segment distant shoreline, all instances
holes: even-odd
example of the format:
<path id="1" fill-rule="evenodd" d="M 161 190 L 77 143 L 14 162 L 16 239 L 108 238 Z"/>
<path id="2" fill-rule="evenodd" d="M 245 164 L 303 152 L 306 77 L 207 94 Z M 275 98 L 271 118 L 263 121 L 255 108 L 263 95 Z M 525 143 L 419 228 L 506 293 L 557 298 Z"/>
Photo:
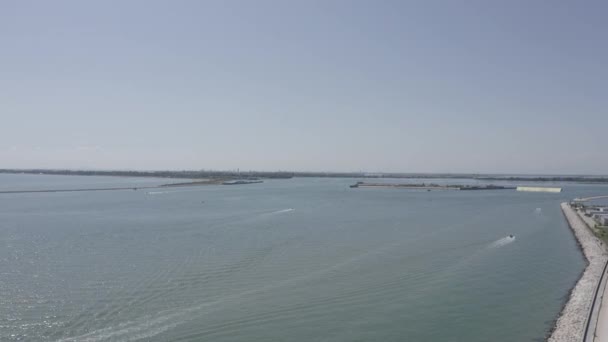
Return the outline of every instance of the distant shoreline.
<path id="1" fill-rule="evenodd" d="M 156 186 L 144 186 L 140 187 L 122 187 L 100 188 L 92 188 L 70 189 L 51 189 L 29 190 L 4 190 L 0 191 L 0 194 L 9 194 L 30 193 L 43 193 L 66 192 L 73 192 L 96 191 L 108 191 L 127 190 L 131 190 L 148 189 L 159 188 Z"/>
<path id="2" fill-rule="evenodd" d="M 608 176 L 592 176 L 574 175 L 552 176 L 533 176 L 525 175 L 517 176 L 481 174 L 452 174 L 444 173 L 440 174 L 426 173 L 376 173 L 354 172 L 313 172 L 269 171 L 231 171 L 209 170 L 157 171 L 97 170 L 44 169 L 0 169 L 0 174 L 34 174 L 57 175 L 100 176 L 115 176 L 140 177 L 197 179 L 210 178 L 230 178 L 249 177 L 287 179 L 295 177 L 347 178 L 375 179 L 386 178 L 409 179 L 414 178 L 455 179 L 468 179 L 482 181 L 542 182 L 563 182 L 597 184 L 608 184 Z"/>

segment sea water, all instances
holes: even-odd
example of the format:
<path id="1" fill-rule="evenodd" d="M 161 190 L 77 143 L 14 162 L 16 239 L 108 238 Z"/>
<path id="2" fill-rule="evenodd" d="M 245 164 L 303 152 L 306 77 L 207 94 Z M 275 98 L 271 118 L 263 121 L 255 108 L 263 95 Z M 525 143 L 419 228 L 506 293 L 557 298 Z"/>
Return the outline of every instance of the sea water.
<path id="1" fill-rule="evenodd" d="M 546 336 L 586 263 L 560 211 L 559 203 L 575 197 L 608 194 L 608 186 L 564 184 L 561 194 L 516 192 L 512 190 L 462 191 L 428 191 L 382 188 L 348 188 L 357 179 L 298 178 L 235 186 L 209 186 L 92 192 L 0 194 L 0 341 L 431 341 L 537 341 Z M 101 177 L 0 175 L 0 189 L 86 187 L 162 184 L 162 180 Z M 463 184 L 468 180 L 449 180 Z"/>

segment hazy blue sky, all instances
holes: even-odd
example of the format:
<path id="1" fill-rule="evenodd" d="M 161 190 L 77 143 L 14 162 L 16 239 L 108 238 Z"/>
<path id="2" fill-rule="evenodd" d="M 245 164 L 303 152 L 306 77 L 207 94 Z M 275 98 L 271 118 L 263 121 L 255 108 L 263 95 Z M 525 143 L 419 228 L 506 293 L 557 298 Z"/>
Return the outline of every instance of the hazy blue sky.
<path id="1" fill-rule="evenodd" d="M 148 169 L 221 169 L 440 172 L 569 173 L 608 174 L 608 2 L 604 1 L 239 1 L 14 1 L 0 1 L 0 167 L 42 167 Z"/>

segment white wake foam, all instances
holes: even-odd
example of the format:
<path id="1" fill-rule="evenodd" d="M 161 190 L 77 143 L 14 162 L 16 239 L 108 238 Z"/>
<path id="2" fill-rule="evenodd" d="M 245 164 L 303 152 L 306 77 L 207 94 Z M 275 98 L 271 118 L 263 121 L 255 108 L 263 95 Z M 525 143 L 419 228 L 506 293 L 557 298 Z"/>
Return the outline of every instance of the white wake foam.
<path id="1" fill-rule="evenodd" d="M 169 310 L 161 312 L 155 317 L 148 315 L 132 321 L 121 323 L 115 326 L 107 327 L 103 328 L 78 336 L 61 339 L 56 342 L 91 342 L 114 341 L 135 341 L 148 339 L 187 322 L 193 319 L 195 315 L 209 310 L 209 312 L 218 306 L 231 302 L 237 301 L 244 297 L 258 294 L 291 285 L 315 277 L 323 275 L 340 268 L 359 261 L 359 260 L 374 254 L 382 253 L 391 248 L 395 248 L 399 244 L 391 244 L 375 250 L 371 250 L 347 260 L 336 264 L 329 267 L 284 280 L 248 290 L 242 292 L 224 296 L 212 301 L 203 303 L 190 307 L 173 310 Z"/>
<path id="2" fill-rule="evenodd" d="M 292 208 L 288 208 L 286 209 L 275 211 L 269 214 L 278 214 L 290 212 L 296 210 Z"/>
<path id="3" fill-rule="evenodd" d="M 296 210 L 292 208 L 288 208 L 286 209 L 278 210 L 270 212 L 267 212 L 259 215 L 262 217 L 264 217 L 276 215 L 290 212 Z"/>
<path id="4" fill-rule="evenodd" d="M 514 237 L 506 236 L 491 243 L 488 247 L 491 248 L 498 248 L 514 242 L 516 238 Z"/>

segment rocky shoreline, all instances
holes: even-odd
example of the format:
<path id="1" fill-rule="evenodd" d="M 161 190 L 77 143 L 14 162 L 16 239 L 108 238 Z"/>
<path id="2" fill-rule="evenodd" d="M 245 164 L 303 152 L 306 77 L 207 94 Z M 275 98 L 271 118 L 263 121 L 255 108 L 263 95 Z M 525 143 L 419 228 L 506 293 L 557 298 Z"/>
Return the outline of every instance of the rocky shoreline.
<path id="1" fill-rule="evenodd" d="M 585 333 L 586 321 L 590 311 L 595 294 L 595 290 L 603 272 L 604 265 L 608 259 L 608 254 L 605 247 L 602 243 L 592 232 L 587 225 L 571 207 L 566 203 L 562 203 L 561 207 L 565 217 L 576 238 L 581 249 L 588 263 L 580 278 L 570 293 L 569 299 L 562 310 L 553 330 L 548 340 L 550 342 L 564 342 L 581 341 Z"/>

